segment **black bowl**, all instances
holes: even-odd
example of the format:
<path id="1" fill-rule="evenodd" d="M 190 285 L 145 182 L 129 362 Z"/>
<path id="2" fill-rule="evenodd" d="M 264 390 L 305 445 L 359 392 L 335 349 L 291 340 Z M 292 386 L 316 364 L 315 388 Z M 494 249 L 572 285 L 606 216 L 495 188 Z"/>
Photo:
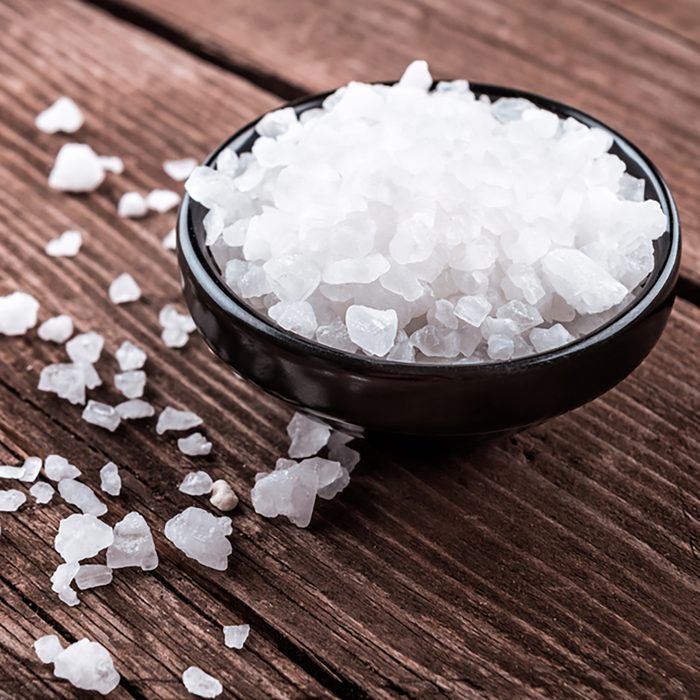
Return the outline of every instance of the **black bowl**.
<path id="1" fill-rule="evenodd" d="M 238 299 L 227 287 L 214 260 L 204 244 L 203 207 L 185 195 L 181 205 L 177 227 L 178 254 L 185 299 L 196 324 L 211 349 L 238 374 L 297 408 L 351 432 L 373 431 L 423 436 L 452 435 L 479 437 L 512 432 L 543 421 L 588 402 L 616 385 L 641 363 L 659 339 L 672 307 L 680 259 L 681 239 L 677 208 L 669 189 L 655 166 L 634 145 L 599 121 L 569 106 L 518 90 L 483 84 L 472 84 L 473 91 L 493 97 L 523 97 L 562 116 L 607 130 L 614 138 L 613 152 L 625 161 L 629 173 L 646 181 L 645 197 L 657 199 L 669 219 L 668 231 L 655 242 L 655 268 L 634 301 L 610 322 L 589 335 L 558 350 L 509 361 L 467 365 L 406 364 L 345 353 L 292 334 L 280 328 Z M 230 145 L 239 152 L 249 151 L 255 139 L 254 121 L 226 140 L 204 162 L 211 165 L 220 151 Z M 298 113 L 319 106 L 330 92 L 290 103 Z"/>

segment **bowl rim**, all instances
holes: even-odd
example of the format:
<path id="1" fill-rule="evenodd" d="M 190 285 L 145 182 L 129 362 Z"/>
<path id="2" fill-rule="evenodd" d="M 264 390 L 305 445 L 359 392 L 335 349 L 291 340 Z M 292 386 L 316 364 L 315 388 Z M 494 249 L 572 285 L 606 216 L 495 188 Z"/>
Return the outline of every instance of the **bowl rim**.
<path id="1" fill-rule="evenodd" d="M 510 97 L 527 99 L 538 106 L 557 113 L 560 118 L 572 117 L 589 126 L 601 128 L 611 135 L 617 148 L 643 171 L 645 182 L 653 188 L 668 221 L 668 226 L 661 238 L 668 235 L 669 243 L 665 259 L 656 263 L 638 297 L 611 319 L 588 334 L 556 349 L 503 361 L 463 362 L 404 362 L 349 353 L 297 335 L 278 326 L 237 297 L 225 283 L 211 256 L 197 239 L 191 220 L 191 197 L 185 192 L 180 206 L 176 225 L 178 257 L 181 267 L 186 266 L 212 301 L 226 314 L 294 354 L 311 355 L 357 373 L 382 373 L 387 375 L 418 376 L 466 375 L 492 373 L 515 373 L 580 355 L 592 347 L 606 342 L 642 317 L 660 297 L 665 297 L 674 287 L 680 267 L 681 237 L 678 209 L 669 187 L 654 163 L 627 138 L 597 118 L 565 103 L 524 90 L 492 84 L 468 81 L 471 91 L 478 96 L 487 95 L 491 98 Z M 245 138 L 240 146 L 242 153 L 249 149 L 249 140 L 255 137 L 254 128 L 267 111 L 239 129 L 214 149 L 201 165 L 212 166 L 219 154 L 233 143 Z M 298 98 L 269 111 L 292 107 L 298 114 L 315 107 L 340 88 Z M 393 85 L 395 81 L 374 81 L 374 84 Z M 430 89 L 434 90 L 439 80 L 435 80 Z"/>

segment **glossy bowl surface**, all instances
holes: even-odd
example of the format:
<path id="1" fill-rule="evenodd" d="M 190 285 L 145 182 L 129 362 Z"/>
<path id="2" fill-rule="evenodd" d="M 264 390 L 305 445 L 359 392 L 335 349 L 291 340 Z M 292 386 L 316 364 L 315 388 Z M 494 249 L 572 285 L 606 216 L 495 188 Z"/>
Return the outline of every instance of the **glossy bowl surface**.
<path id="1" fill-rule="evenodd" d="M 625 161 L 629 173 L 646 181 L 645 197 L 657 199 L 668 217 L 668 231 L 655 242 L 655 267 L 636 299 L 603 327 L 561 349 L 510 361 L 465 365 L 406 364 L 346 353 L 292 334 L 278 327 L 234 295 L 225 284 L 215 261 L 204 244 L 203 219 L 206 209 L 185 195 L 181 204 L 177 226 L 178 255 L 185 299 L 196 325 L 215 354 L 241 376 L 297 408 L 353 433 L 376 432 L 424 436 L 467 436 L 478 438 L 516 431 L 580 406 L 612 388 L 638 366 L 659 339 L 672 307 L 680 259 L 681 239 L 677 208 L 668 187 L 652 162 L 625 138 L 591 116 L 561 103 L 515 89 L 472 83 L 474 92 L 492 97 L 523 97 L 564 117 L 571 116 L 588 125 L 606 129 L 614 138 L 613 152 Z M 249 151 L 255 138 L 253 121 L 221 144 L 204 162 L 211 165 L 220 151 L 231 145 L 239 152 Z M 319 106 L 330 92 L 290 103 L 299 112 Z"/>

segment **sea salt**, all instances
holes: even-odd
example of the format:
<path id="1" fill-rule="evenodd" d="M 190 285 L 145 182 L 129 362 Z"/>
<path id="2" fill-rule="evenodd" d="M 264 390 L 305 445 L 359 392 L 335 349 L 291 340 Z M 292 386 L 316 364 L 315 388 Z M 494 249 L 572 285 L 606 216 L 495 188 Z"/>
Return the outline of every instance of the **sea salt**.
<path id="1" fill-rule="evenodd" d="M 59 455 L 52 454 L 47 456 L 44 462 L 44 470 L 46 477 L 54 481 L 59 481 L 63 479 L 69 479 L 76 478 L 81 475 L 81 471 L 77 467 L 72 464 L 65 458 Z"/>
<path id="2" fill-rule="evenodd" d="M 328 442 L 331 433 L 330 429 L 326 424 L 300 413 L 295 413 L 287 427 L 287 433 L 290 438 L 291 442 L 289 449 L 289 456 L 294 459 L 308 457 L 317 454 Z"/>
<path id="3" fill-rule="evenodd" d="M 220 479 L 213 482 L 210 499 L 210 503 L 219 510 L 225 512 L 233 510 L 238 505 L 239 500 L 232 488 L 225 480 Z"/>
<path id="4" fill-rule="evenodd" d="M 17 479 L 26 482 L 34 482 L 40 472 L 42 465 L 42 460 L 37 457 L 28 457 L 24 462 L 22 466 L 0 465 L 0 478 L 13 479 Z"/>
<path id="5" fill-rule="evenodd" d="M 248 624 L 237 625 L 223 626 L 224 637 L 225 645 L 230 648 L 238 649 L 242 649 L 249 635 L 250 627 Z"/>
<path id="6" fill-rule="evenodd" d="M 116 405 L 115 410 L 122 420 L 130 420 L 151 417 L 155 414 L 155 408 L 149 403 L 140 399 L 131 399 Z"/>
<path id="7" fill-rule="evenodd" d="M 223 692 L 223 686 L 217 679 L 195 666 L 190 666 L 184 672 L 182 676 L 182 680 L 188 692 L 199 697 L 206 698 L 215 698 Z"/>
<path id="8" fill-rule="evenodd" d="M 187 179 L 197 165 L 197 160 L 193 158 L 182 158 L 184 159 L 167 160 L 163 162 L 163 169 L 166 174 L 174 180 L 179 181 L 183 181 Z"/>
<path id="9" fill-rule="evenodd" d="M 10 489 L 6 490 L 0 490 L 0 512 L 13 512 L 19 509 L 20 506 L 26 502 L 26 495 L 21 491 L 14 489 Z"/>
<path id="10" fill-rule="evenodd" d="M 179 312 L 173 304 L 168 304 L 162 308 L 159 314 L 159 322 L 163 330 L 160 336 L 167 347 L 181 348 L 187 343 L 190 333 L 194 332 L 195 326 L 191 316 Z"/>
<path id="11" fill-rule="evenodd" d="M 37 482 L 31 487 L 29 492 L 38 504 L 46 504 L 51 501 L 55 492 L 54 488 L 49 484 L 45 482 Z"/>
<path id="12" fill-rule="evenodd" d="M 213 487 L 213 482 L 210 476 L 205 471 L 195 471 L 187 473 L 179 487 L 179 491 L 186 494 L 195 496 L 207 494 L 211 492 Z"/>
<path id="13" fill-rule="evenodd" d="M 78 605 L 80 601 L 77 594 L 71 585 L 78 571 L 80 564 L 76 561 L 61 563 L 51 576 L 52 590 L 58 594 L 59 599 L 67 605 L 72 606 Z"/>
<path id="14" fill-rule="evenodd" d="M 124 173 L 124 164 L 123 160 L 119 157 L 115 156 L 100 156 L 99 158 L 101 163 L 104 170 L 118 175 Z"/>
<path id="15" fill-rule="evenodd" d="M 162 240 L 162 246 L 167 250 L 176 250 L 177 246 L 176 241 L 176 231 L 173 227 L 169 232 Z"/>
<path id="16" fill-rule="evenodd" d="M 94 564 L 81 564 L 74 579 L 77 586 L 80 590 L 86 590 L 91 588 L 109 585 L 113 579 L 112 570 L 109 566 Z"/>
<path id="17" fill-rule="evenodd" d="M 9 336 L 15 336 L 22 335 L 35 326 L 37 322 L 37 317 L 39 308 L 39 304 L 33 296 L 23 292 L 14 292 L 6 296 L 0 296 L 0 333 Z"/>
<path id="18" fill-rule="evenodd" d="M 73 257 L 78 253 L 82 244 L 82 235 L 79 231 L 71 230 L 66 230 L 58 237 L 48 242 L 45 248 L 46 254 L 51 257 Z"/>
<path id="19" fill-rule="evenodd" d="M 147 358 L 146 353 L 140 348 L 130 341 L 125 340 L 114 353 L 120 368 L 124 372 L 142 368 Z"/>
<path id="20" fill-rule="evenodd" d="M 100 158 L 88 144 L 69 143 L 62 146 L 58 153 L 52 170 L 49 176 L 48 183 L 52 189 L 77 193 L 93 191 L 105 180 L 105 169 Z"/>
<path id="21" fill-rule="evenodd" d="M 182 453 L 191 456 L 201 456 L 210 454 L 212 447 L 212 443 L 207 440 L 201 433 L 197 432 L 189 436 L 178 439 L 178 447 Z"/>
<path id="22" fill-rule="evenodd" d="M 58 533 L 55 539 L 55 549 L 66 562 L 75 562 L 92 557 L 111 545 L 113 540 L 113 532 L 111 527 L 99 520 L 96 516 L 88 514 L 74 514 L 60 521 Z"/>
<path id="23" fill-rule="evenodd" d="M 104 503 L 100 501 L 90 487 L 73 479 L 61 479 L 58 484 L 58 490 L 62 498 L 68 503 L 75 506 L 84 513 L 99 516 L 104 515 L 107 511 L 107 507 Z"/>
<path id="24" fill-rule="evenodd" d="M 265 115 L 256 125 L 257 137 L 249 154 L 221 153 L 215 168 L 196 167 L 185 184 L 190 196 L 209 210 L 205 217 L 206 241 L 232 291 L 283 329 L 344 352 L 401 362 L 449 363 L 502 361 L 539 352 L 532 341 L 559 323 L 574 340 L 605 323 L 632 300 L 654 265 L 653 241 L 664 233 L 668 222 L 658 202 L 644 199 L 644 182 L 625 174 L 624 162 L 610 151 L 614 139 L 606 132 L 544 110 L 525 99 L 476 97 L 465 80 L 434 84 L 426 63 L 416 60 L 393 87 L 352 82 L 326 99 L 322 107 L 300 115 L 288 108 Z M 549 335 L 551 342 L 572 342 L 558 330 Z M 523 307 L 512 317 L 514 301 Z M 519 319 L 533 320 L 527 329 Z"/>
<path id="25" fill-rule="evenodd" d="M 38 385 L 38 389 L 45 392 L 54 393 L 59 397 L 67 400 L 73 404 L 84 404 L 86 399 L 86 371 L 85 366 L 72 363 L 57 363 L 42 368 Z"/>
<path id="26" fill-rule="evenodd" d="M 122 304 L 137 301 L 141 296 L 141 289 L 133 277 L 128 273 L 122 273 L 113 280 L 109 286 L 108 293 L 110 300 L 115 304 Z"/>
<path id="27" fill-rule="evenodd" d="M 74 328 L 72 318 L 67 315 L 63 314 L 48 319 L 41 324 L 37 331 L 38 337 L 43 340 L 61 344 L 67 341 L 73 333 Z"/>
<path id="28" fill-rule="evenodd" d="M 100 486 L 102 491 L 112 496 L 119 496 L 122 484 L 117 465 L 110 461 L 105 464 L 100 470 Z"/>
<path id="29" fill-rule="evenodd" d="M 83 363 L 90 364 L 94 364 L 99 360 L 104 344 L 104 338 L 100 335 L 94 332 L 87 332 L 75 336 L 71 340 L 66 343 L 66 350 L 72 362 L 78 364 Z"/>
<path id="30" fill-rule="evenodd" d="M 73 133 L 80 129 L 84 122 L 84 117 L 82 112 L 76 103 L 69 97 L 61 96 L 49 107 L 38 114 L 35 120 L 35 125 L 40 131 L 51 134 L 59 132 L 68 133 Z"/>
<path id="31" fill-rule="evenodd" d="M 122 218 L 140 218 L 144 216 L 148 213 L 149 209 L 146 198 L 137 192 L 131 191 L 123 194 L 120 198 L 117 207 L 117 215 Z"/>
<path id="32" fill-rule="evenodd" d="M 159 435 L 171 430 L 180 431 L 188 430 L 202 424 L 202 419 L 195 413 L 185 410 L 180 410 L 170 407 L 166 407 L 160 414 L 157 422 L 156 431 Z"/>
<path id="33" fill-rule="evenodd" d="M 113 543 L 107 548 L 107 566 L 113 569 L 129 567 L 138 567 L 146 571 L 155 569 L 158 565 L 158 557 L 150 528 L 142 515 L 136 512 L 130 512 L 119 522 L 114 527 Z"/>
<path id="34" fill-rule="evenodd" d="M 33 646 L 36 654 L 40 661 L 45 664 L 52 663 L 58 655 L 64 649 L 59 639 L 56 635 L 50 634 L 41 637 L 35 641 Z"/>
<path id="35" fill-rule="evenodd" d="M 117 687 L 120 681 L 120 675 L 115 669 L 111 655 L 103 645 L 84 638 L 72 644 L 54 658 L 54 675 L 59 678 L 67 680 L 75 687 L 84 690 L 95 691 L 103 695 L 107 695 Z"/>
<path id="36" fill-rule="evenodd" d="M 89 423 L 103 428 L 111 432 L 115 431 L 120 424 L 121 419 L 115 408 L 104 403 L 92 400 L 89 400 L 83 411 L 82 416 L 83 420 Z"/>
<path id="37" fill-rule="evenodd" d="M 149 208 L 150 209 L 160 213 L 164 213 L 172 209 L 178 205 L 181 198 L 178 193 L 170 190 L 160 189 L 155 189 L 146 196 L 146 201 Z"/>
<path id="38" fill-rule="evenodd" d="M 114 378 L 114 384 L 116 389 L 129 399 L 133 399 L 140 398 L 143 394 L 146 381 L 146 376 L 144 372 L 140 370 L 133 370 L 116 374 Z"/>
<path id="39" fill-rule="evenodd" d="M 347 445 L 354 438 L 339 431 L 334 431 L 330 437 L 328 443 L 328 456 L 330 460 L 339 462 L 346 470 L 350 475 L 360 460 L 360 453 Z"/>
<path id="40" fill-rule="evenodd" d="M 174 545 L 188 556 L 203 565 L 221 571 L 225 570 L 228 565 L 228 557 L 232 551 L 231 543 L 227 538 L 232 532 L 231 520 L 227 517 L 217 517 L 200 508 L 194 507 L 189 507 L 168 521 L 165 526 L 165 535 Z"/>

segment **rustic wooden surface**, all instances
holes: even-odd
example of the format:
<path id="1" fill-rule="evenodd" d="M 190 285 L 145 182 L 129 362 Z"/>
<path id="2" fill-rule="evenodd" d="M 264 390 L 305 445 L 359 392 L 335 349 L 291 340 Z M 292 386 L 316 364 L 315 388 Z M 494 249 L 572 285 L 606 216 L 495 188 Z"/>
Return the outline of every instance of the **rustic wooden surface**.
<path id="1" fill-rule="evenodd" d="M 67 0 L 5 0 L 0 6 L 0 249 L 0 295 L 21 288 L 40 298 L 43 317 L 70 312 L 80 329 L 101 331 L 108 340 L 99 368 L 106 379 L 114 370 L 113 351 L 130 337 L 149 352 L 147 399 L 199 412 L 215 448 L 211 458 L 189 459 L 178 452 L 173 440 L 155 436 L 152 420 L 123 426 L 113 435 L 81 422 L 78 409 L 35 389 L 41 367 L 62 357 L 62 349 L 28 337 L 0 339 L 0 462 L 57 452 L 83 468 L 87 483 L 97 486 L 97 468 L 110 458 L 122 467 L 124 495 L 110 501 L 110 524 L 136 508 L 152 525 L 162 564 L 152 573 L 122 569 L 110 587 L 84 592 L 77 608 L 67 608 L 51 593 L 48 577 L 59 561 L 52 545 L 57 523 L 71 511 L 59 502 L 0 515 L 0 698 L 81 697 L 34 658 L 31 643 L 50 631 L 69 642 L 85 635 L 108 646 L 123 680 L 111 698 L 184 698 L 179 674 L 193 663 L 222 679 L 226 698 L 558 697 L 693 698 L 700 694 L 699 541 L 700 311 L 694 304 L 700 257 L 698 147 L 698 4 L 685 0 L 662 13 L 650 2 L 393 2 L 208 2 L 204 8 L 181 0 L 101 1 L 102 8 Z M 685 236 L 684 279 L 688 300 L 678 300 L 665 335 L 646 363 L 619 387 L 590 405 L 516 437 L 471 450 L 459 445 L 366 444 L 351 486 L 335 501 L 321 504 L 308 531 L 260 518 L 251 510 L 248 494 L 255 472 L 268 468 L 286 447 L 287 408 L 231 376 L 194 337 L 183 351 L 165 349 L 158 338 L 157 309 L 179 296 L 174 256 L 159 245 L 174 215 L 128 221 L 115 218 L 116 199 L 125 190 L 170 185 L 159 166 L 164 158 L 202 155 L 239 125 L 294 93 L 336 86 L 347 79 L 395 76 L 413 55 L 426 55 L 439 72 L 528 87 L 583 106 L 629 134 L 662 166 L 679 198 Z M 233 554 L 228 572 L 206 570 L 179 553 L 162 535 L 164 522 L 193 501 L 175 488 L 186 471 L 201 465 L 234 484 L 243 501 L 233 517 Z M 72 94 L 86 111 L 86 127 L 77 135 L 100 153 L 124 156 L 127 170 L 87 196 L 65 196 L 48 190 L 45 179 L 59 145 L 75 138 L 41 134 L 32 126 L 35 114 L 60 94 Z M 87 240 L 76 259 L 48 259 L 43 244 L 66 227 L 84 230 Z M 110 279 L 128 269 L 146 292 L 138 303 L 115 308 L 105 296 Z M 252 636 L 242 652 L 224 649 L 219 625 L 249 621 Z M 114 389 L 97 395 L 114 402 Z"/>

